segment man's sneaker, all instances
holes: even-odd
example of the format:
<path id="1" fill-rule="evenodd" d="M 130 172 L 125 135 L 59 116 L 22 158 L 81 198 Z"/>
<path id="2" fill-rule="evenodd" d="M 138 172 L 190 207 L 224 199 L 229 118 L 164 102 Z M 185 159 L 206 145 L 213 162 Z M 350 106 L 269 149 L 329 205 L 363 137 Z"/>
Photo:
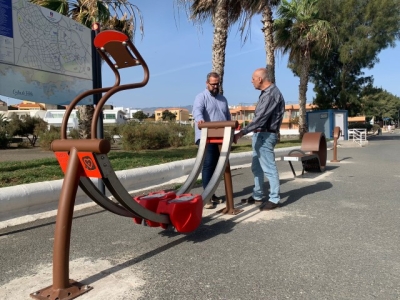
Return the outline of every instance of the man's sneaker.
<path id="1" fill-rule="evenodd" d="M 261 205 L 259 209 L 261 210 L 259 211 L 268 211 L 276 208 L 279 207 L 279 204 L 276 204 L 272 202 L 268 201 L 263 205 Z"/>
<path id="2" fill-rule="evenodd" d="M 211 201 L 217 204 L 223 203 L 223 199 L 218 197 L 214 194 L 215 195 L 212 195 Z"/>
<path id="3" fill-rule="evenodd" d="M 205 209 L 213 209 L 215 207 L 213 202 L 209 201 L 210 202 L 207 202 L 204 206 Z"/>
<path id="4" fill-rule="evenodd" d="M 251 195 L 250 197 L 241 200 L 241 203 L 246 204 L 261 204 L 264 202 L 261 200 L 257 200 L 252 197 Z"/>

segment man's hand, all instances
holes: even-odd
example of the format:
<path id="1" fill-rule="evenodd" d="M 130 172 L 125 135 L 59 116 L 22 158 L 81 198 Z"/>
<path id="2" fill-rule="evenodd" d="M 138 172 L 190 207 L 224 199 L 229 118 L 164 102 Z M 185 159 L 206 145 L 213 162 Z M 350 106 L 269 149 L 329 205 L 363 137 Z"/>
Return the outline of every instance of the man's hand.
<path id="1" fill-rule="evenodd" d="M 243 135 L 242 131 L 240 131 L 234 135 L 233 141 L 236 145 L 237 142 Z"/>
<path id="2" fill-rule="evenodd" d="M 199 120 L 197 123 L 197 127 L 198 126 L 206 121 L 202 120 Z"/>

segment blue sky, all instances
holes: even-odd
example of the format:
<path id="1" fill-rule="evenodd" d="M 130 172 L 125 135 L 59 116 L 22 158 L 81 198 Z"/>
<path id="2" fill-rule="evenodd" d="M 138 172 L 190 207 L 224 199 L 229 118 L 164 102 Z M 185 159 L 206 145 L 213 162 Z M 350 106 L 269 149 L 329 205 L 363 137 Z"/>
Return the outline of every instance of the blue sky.
<path id="1" fill-rule="evenodd" d="M 136 108 L 155 107 L 175 107 L 191 105 L 196 95 L 205 88 L 206 74 L 211 71 L 213 29 L 211 25 L 203 24 L 200 29 L 189 22 L 183 10 L 178 11 L 172 1 L 158 0 L 138 0 L 133 2 L 141 10 L 144 20 L 144 35 L 142 39 L 138 31 L 135 41 L 135 45 L 149 66 L 150 72 L 150 81 L 144 88 L 120 92 L 106 102 L 115 106 L 120 106 Z M 235 26 L 231 29 L 227 45 L 226 54 L 224 82 L 224 93 L 230 105 L 236 105 L 240 103 L 255 103 L 258 98 L 259 92 L 254 89 L 250 81 L 252 73 L 256 68 L 264 67 L 266 63 L 266 56 L 264 48 L 264 41 L 261 29 L 261 16 L 255 16 L 252 22 L 251 31 L 251 38 L 243 46 Z M 386 49 L 379 54 L 380 61 L 372 70 L 366 70 L 366 75 L 373 75 L 375 86 L 383 88 L 395 95 L 400 96 L 399 72 L 400 68 L 399 47 Z M 298 103 L 298 92 L 299 78 L 294 76 L 287 66 L 287 56 L 276 56 L 276 81 L 287 103 Z M 140 67 L 121 70 L 122 83 L 126 83 L 143 79 Z M 114 75 L 104 63 L 103 70 L 103 86 L 111 86 L 114 82 Z M 312 84 L 308 85 L 307 101 L 311 103 L 314 93 Z M 21 101 L 9 98 L 9 103 L 17 103 Z"/>

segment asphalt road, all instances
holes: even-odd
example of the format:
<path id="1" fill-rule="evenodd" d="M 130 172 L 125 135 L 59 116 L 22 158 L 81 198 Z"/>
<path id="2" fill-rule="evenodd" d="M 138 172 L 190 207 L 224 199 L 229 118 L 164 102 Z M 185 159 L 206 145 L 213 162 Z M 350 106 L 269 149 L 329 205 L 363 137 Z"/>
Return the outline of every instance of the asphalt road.
<path id="1" fill-rule="evenodd" d="M 400 208 L 399 191 L 400 135 L 386 134 L 371 139 L 366 147 L 338 148 L 339 163 L 328 163 L 325 173 L 307 173 L 294 179 L 287 162 L 277 162 L 281 178 L 281 208 L 268 212 L 259 212 L 256 206 L 243 206 L 244 211 L 236 216 L 225 216 L 206 209 L 202 224 L 195 232 L 185 235 L 133 224 L 131 220 L 113 215 L 95 206 L 74 214 L 70 259 L 70 277 L 95 288 L 79 299 L 382 299 L 400 299 L 400 233 L 399 224 Z M 29 299 L 29 293 L 51 284 L 53 235 L 55 226 L 54 217 L 19 226 L 0 230 L 0 299 Z M 235 202 L 252 194 L 252 176 L 250 167 L 232 171 Z M 224 186 L 222 182 L 217 191 L 218 195 L 224 195 Z M 332 151 L 328 151 L 328 159 L 332 159 Z M 295 163 L 296 172 L 302 168 Z M 197 187 L 192 193 L 201 193 Z"/>
<path id="2" fill-rule="evenodd" d="M 39 147 L 36 147 L 32 148 L 18 148 L 0 149 L 0 162 L 7 161 L 24 161 L 34 159 L 51 158 L 49 157 L 54 158 L 54 152 L 52 151 L 45 151 L 43 150 Z"/>

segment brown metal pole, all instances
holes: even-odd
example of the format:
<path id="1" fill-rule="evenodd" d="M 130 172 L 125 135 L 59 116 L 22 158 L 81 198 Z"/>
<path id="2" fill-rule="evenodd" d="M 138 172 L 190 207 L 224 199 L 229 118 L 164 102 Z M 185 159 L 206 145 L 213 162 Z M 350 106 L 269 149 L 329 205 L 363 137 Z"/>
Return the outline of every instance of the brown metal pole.
<path id="1" fill-rule="evenodd" d="M 225 207 L 226 212 L 223 213 L 235 214 L 234 213 L 235 209 L 234 211 L 233 193 L 233 189 L 231 173 L 229 161 L 228 161 L 225 169 L 224 176 L 225 189 L 226 197 L 226 209 Z"/>
<path id="2" fill-rule="evenodd" d="M 224 177 L 225 190 L 226 198 L 226 207 L 223 209 L 218 211 L 219 213 L 235 215 L 236 215 L 244 210 L 240 209 L 235 209 L 234 207 L 233 194 L 233 188 L 231 172 L 229 160 L 228 161 L 225 168 Z M 217 145 L 219 146 L 219 150 L 221 150 L 221 145 Z"/>
<path id="3" fill-rule="evenodd" d="M 79 182 L 79 173 L 80 163 L 76 148 L 72 148 L 69 156 L 69 160 L 61 192 L 58 208 L 56 223 L 53 252 L 53 289 L 63 289 L 69 287 L 69 261 L 70 241 L 74 204 Z"/>
<path id="4" fill-rule="evenodd" d="M 340 136 L 340 127 L 335 127 L 333 135 L 334 136 L 333 153 L 333 160 L 332 158 L 331 162 L 339 162 L 341 161 L 337 159 L 337 149 L 338 139 Z"/>
<path id="5" fill-rule="evenodd" d="M 70 242 L 74 205 L 80 177 L 80 170 L 81 166 L 77 148 L 71 148 L 66 172 L 61 191 L 57 214 L 53 250 L 53 285 L 42 289 L 29 295 L 34 299 L 47 300 L 55 300 L 72 299 L 92 289 L 92 287 L 86 286 L 78 282 L 69 279 L 69 262 Z"/>
<path id="6" fill-rule="evenodd" d="M 333 160 L 332 158 L 331 162 L 340 162 L 337 158 L 337 138 L 334 138 L 333 151 Z"/>

